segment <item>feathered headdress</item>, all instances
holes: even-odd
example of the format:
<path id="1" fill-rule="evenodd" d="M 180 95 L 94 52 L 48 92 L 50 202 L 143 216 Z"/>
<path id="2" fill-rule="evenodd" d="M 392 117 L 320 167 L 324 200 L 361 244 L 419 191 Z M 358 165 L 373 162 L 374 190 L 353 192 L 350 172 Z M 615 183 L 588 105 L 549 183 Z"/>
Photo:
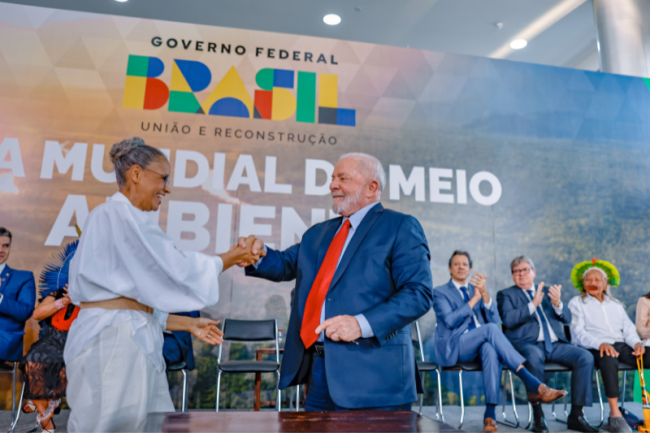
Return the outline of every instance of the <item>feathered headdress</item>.
<path id="1" fill-rule="evenodd" d="M 48 295 L 53 292 L 63 288 L 68 284 L 69 266 L 70 262 L 76 251 L 79 241 L 80 240 L 76 240 L 67 245 L 53 257 L 53 261 L 47 264 L 46 265 L 40 276 L 39 283 L 40 287 L 41 301 Z"/>
<path id="2" fill-rule="evenodd" d="M 584 291 L 583 280 L 584 273 L 591 268 L 597 268 L 605 272 L 607 276 L 608 284 L 613 287 L 617 287 L 620 283 L 620 276 L 616 267 L 612 263 L 594 258 L 590 261 L 585 261 L 577 264 L 573 269 L 571 275 L 572 284 L 579 290 Z"/>

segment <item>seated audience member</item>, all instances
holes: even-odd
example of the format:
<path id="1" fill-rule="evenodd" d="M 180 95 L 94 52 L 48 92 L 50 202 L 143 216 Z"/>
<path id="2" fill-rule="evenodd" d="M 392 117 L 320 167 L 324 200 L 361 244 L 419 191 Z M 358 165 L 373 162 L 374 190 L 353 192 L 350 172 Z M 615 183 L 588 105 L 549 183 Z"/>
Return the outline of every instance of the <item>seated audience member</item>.
<path id="1" fill-rule="evenodd" d="M 25 390 L 24 397 L 26 401 L 22 410 L 27 413 L 38 412 L 36 420 L 44 432 L 54 431 L 55 427 L 52 417 L 60 411 L 61 398 L 65 396 L 67 384 L 65 365 L 63 355 L 65 345 L 70 326 L 77 316 L 79 309 L 72 304 L 68 295 L 67 287 L 49 292 L 42 291 L 42 298 L 34 311 L 33 318 L 41 323 L 44 328 L 44 335 L 36 342 L 32 346 L 20 365 L 25 377 Z"/>
<path id="2" fill-rule="evenodd" d="M 503 321 L 503 332 L 513 345 L 527 360 L 525 365 L 534 376 L 543 381 L 546 362 L 554 362 L 572 369 L 571 411 L 567 423 L 569 429 L 585 432 L 595 432 L 600 431 L 588 423 L 583 414 L 583 406 L 592 404 L 592 379 L 594 360 L 590 352 L 572 344 L 566 338 L 563 326 L 571 323 L 571 312 L 569 308 L 565 308 L 561 300 L 561 286 L 557 284 L 545 289 L 543 281 L 536 289 L 534 282 L 536 273 L 533 261 L 525 256 L 518 256 L 511 263 L 511 271 L 515 285 L 497 293 L 498 310 Z M 548 432 L 548 426 L 541 405 L 537 403 L 533 405 L 534 417 L 532 432 Z"/>
<path id="3" fill-rule="evenodd" d="M 12 240 L 12 234 L 6 229 L 0 226 L 0 363 L 21 361 L 23 353 L 23 339 L 26 320 L 30 318 L 34 310 L 36 293 L 34 276 L 32 272 L 11 269 L 6 263 L 10 255 Z"/>
<path id="4" fill-rule="evenodd" d="M 636 318 L 635 322 L 638 335 L 644 340 L 644 346 L 650 345 L 650 292 L 638 299 L 636 314 Z"/>
<path id="5" fill-rule="evenodd" d="M 180 362 L 185 362 L 188 370 L 194 370 L 195 366 L 191 334 L 186 331 L 168 331 L 163 334 L 164 336 L 163 355 L 167 368 L 171 365 Z M 196 318 L 200 317 L 200 311 L 191 311 L 193 312 L 171 313 L 176 315 Z"/>
<path id="6" fill-rule="evenodd" d="M 618 272 L 614 266 L 607 262 L 595 259 L 590 262 L 583 262 L 575 266 L 571 275 L 573 284 L 582 292 L 568 303 L 572 313 L 571 332 L 573 341 L 580 346 L 590 350 L 594 357 L 596 367 L 600 370 L 610 409 L 609 429 L 613 432 L 632 432 L 618 407 L 619 387 L 618 367 L 620 362 L 636 366 L 636 356 L 643 355 L 644 365 L 650 365 L 650 352 L 646 353 L 634 325 L 628 316 L 623 304 L 612 297 L 609 286 L 618 286 L 620 280 Z"/>
<path id="7" fill-rule="evenodd" d="M 549 388 L 529 372 L 523 365 L 525 358 L 515 350 L 498 327 L 500 320 L 496 305 L 491 298 L 486 287 L 486 276 L 478 273 L 473 276 L 469 285 L 468 280 L 472 267 L 470 255 L 463 251 L 454 251 L 449 261 L 449 271 L 452 279 L 446 284 L 435 288 L 433 292 L 434 306 L 437 322 L 434 347 L 437 363 L 443 367 L 449 367 L 461 362 L 467 362 L 480 359 L 482 365 L 485 394 L 486 409 L 484 417 L 484 432 L 497 432 L 495 410 L 498 403 L 501 379 L 502 363 L 506 365 L 521 378 L 525 384 L 530 402 L 552 402 L 564 396 L 566 392 Z"/>

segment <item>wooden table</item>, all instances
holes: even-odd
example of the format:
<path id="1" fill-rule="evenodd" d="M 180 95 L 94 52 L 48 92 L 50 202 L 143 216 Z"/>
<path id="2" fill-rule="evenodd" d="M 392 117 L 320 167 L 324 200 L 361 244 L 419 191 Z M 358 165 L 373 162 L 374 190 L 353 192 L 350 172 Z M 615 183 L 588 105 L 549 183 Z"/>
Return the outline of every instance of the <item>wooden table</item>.
<path id="1" fill-rule="evenodd" d="M 261 403 L 261 373 L 255 373 L 255 394 L 254 411 L 260 411 Z M 263 355 L 275 355 L 276 353 L 275 348 L 257 348 L 256 359 L 258 361 L 262 361 Z M 272 401 L 273 402 L 263 402 L 267 405 L 275 406 L 276 402 Z M 283 354 L 285 348 L 280 348 L 280 354 Z"/>
<path id="2" fill-rule="evenodd" d="M 184 413 L 155 413 L 148 416 L 145 431 L 150 432 L 265 432 L 427 432 L 461 432 L 459 430 L 411 411 L 354 411 L 332 412 L 251 412 L 231 411 L 225 412 L 193 411 Z"/>

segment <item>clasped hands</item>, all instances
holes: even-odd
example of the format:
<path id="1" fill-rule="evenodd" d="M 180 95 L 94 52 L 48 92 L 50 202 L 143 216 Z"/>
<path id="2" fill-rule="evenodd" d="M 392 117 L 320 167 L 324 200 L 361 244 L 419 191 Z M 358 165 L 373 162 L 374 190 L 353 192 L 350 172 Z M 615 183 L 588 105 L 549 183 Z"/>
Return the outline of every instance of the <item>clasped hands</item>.
<path id="1" fill-rule="evenodd" d="M 472 307 L 482 298 L 485 304 L 490 303 L 490 297 L 489 292 L 486 286 L 486 281 L 487 275 L 478 273 L 471 276 L 470 282 L 475 289 L 472 299 Z"/>
<path id="2" fill-rule="evenodd" d="M 252 234 L 246 238 L 242 237 L 239 238 L 237 243 L 227 252 L 220 255 L 224 265 L 223 268 L 224 271 L 234 265 L 244 267 L 255 264 L 259 261 L 261 257 L 265 257 L 264 244 L 260 239 L 256 239 Z"/>

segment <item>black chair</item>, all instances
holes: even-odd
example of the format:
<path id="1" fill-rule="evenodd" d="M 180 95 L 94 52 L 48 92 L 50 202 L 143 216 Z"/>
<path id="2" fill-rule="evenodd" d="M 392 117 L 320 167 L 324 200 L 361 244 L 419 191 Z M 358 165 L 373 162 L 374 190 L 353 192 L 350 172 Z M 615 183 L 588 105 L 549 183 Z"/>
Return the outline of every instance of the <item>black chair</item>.
<path id="1" fill-rule="evenodd" d="M 223 344 L 219 346 L 218 360 L 218 370 L 216 400 L 216 411 L 219 412 L 220 389 L 221 373 L 276 373 L 279 386 L 280 376 L 279 342 L 278 333 L 277 320 L 243 320 L 223 319 L 223 341 L 241 341 L 250 342 L 275 341 L 276 357 L 276 361 L 257 361 L 253 360 L 239 361 L 229 361 L 221 362 L 222 354 Z M 276 404 L 278 412 L 281 410 L 281 392 L 279 388 L 277 389 Z"/>
<path id="2" fill-rule="evenodd" d="M 0 363 L 0 374 L 12 374 L 12 400 L 11 419 L 12 419 L 9 432 L 13 432 L 19 420 L 25 387 L 25 384 L 23 380 L 22 387 L 18 407 L 16 407 L 16 383 L 18 372 L 18 362 L 14 362 L 12 367 L 11 365 L 3 363 Z"/>
<path id="3" fill-rule="evenodd" d="M 188 412 L 188 372 L 186 363 L 183 361 L 181 361 L 176 363 L 170 364 L 167 369 L 167 372 L 176 372 L 180 371 L 183 376 L 182 400 L 181 407 L 181 412 Z"/>
<path id="4" fill-rule="evenodd" d="M 416 343 L 419 350 L 421 359 L 416 361 L 421 376 L 422 387 L 424 391 L 424 374 L 432 372 L 436 372 L 437 376 L 438 389 L 437 400 L 437 409 L 436 418 L 442 420 L 444 423 L 444 415 L 442 411 L 442 405 L 441 382 L 440 372 L 437 364 L 433 362 L 427 361 L 425 359 L 420 329 L 418 321 L 414 321 L 415 335 L 411 335 L 415 337 L 414 343 Z M 422 412 L 424 394 L 421 394 L 419 401 L 419 413 L 421 416 Z"/>

